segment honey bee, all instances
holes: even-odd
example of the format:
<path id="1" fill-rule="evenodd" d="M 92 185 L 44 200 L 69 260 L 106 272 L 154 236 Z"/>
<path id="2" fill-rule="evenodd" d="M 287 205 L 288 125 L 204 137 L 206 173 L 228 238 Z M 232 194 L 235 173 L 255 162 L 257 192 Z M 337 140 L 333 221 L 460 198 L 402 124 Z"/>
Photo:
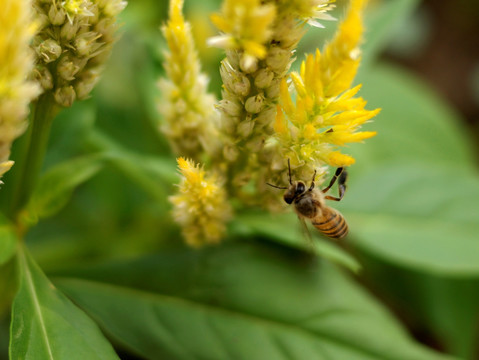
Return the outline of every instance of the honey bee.
<path id="1" fill-rule="evenodd" d="M 315 181 L 316 171 L 315 171 L 309 188 L 307 188 L 305 182 L 301 181 L 292 181 L 290 162 L 288 158 L 289 179 L 290 187 L 281 187 L 267 183 L 267 185 L 280 189 L 285 189 L 286 191 L 283 196 L 285 202 L 290 205 L 294 203 L 294 208 L 300 220 L 309 219 L 313 226 L 326 236 L 335 239 L 340 239 L 346 236 L 348 232 L 348 226 L 342 214 L 337 210 L 325 204 L 325 200 L 329 200 L 340 201 L 343 197 L 346 189 L 347 171 L 342 167 L 338 167 L 328 186 L 321 190 L 315 188 Z M 334 184 L 338 180 L 339 197 L 324 195 Z"/>

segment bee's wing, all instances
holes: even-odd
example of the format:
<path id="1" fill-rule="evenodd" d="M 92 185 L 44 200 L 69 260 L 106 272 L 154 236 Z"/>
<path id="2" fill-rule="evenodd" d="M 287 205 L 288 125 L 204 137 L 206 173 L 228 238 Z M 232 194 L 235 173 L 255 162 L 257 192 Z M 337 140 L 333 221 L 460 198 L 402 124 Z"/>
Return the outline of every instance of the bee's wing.
<path id="1" fill-rule="evenodd" d="M 303 216 L 298 215 L 298 219 L 301 225 L 303 235 L 306 239 L 308 244 L 308 249 L 311 253 L 312 254 L 316 254 L 316 253 L 312 236 L 305 219 Z"/>

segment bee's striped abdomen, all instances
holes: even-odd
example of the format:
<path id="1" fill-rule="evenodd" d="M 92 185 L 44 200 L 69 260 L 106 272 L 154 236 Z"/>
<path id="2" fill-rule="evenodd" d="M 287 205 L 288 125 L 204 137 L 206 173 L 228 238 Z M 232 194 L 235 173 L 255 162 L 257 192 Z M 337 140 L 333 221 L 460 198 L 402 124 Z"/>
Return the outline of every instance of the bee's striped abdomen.
<path id="1" fill-rule="evenodd" d="M 312 219 L 312 224 L 322 233 L 326 236 L 336 239 L 340 239 L 346 236 L 348 232 L 348 226 L 344 218 L 341 213 L 333 208 L 327 207 L 322 208 L 323 211 L 321 215 L 316 217 L 317 218 Z"/>

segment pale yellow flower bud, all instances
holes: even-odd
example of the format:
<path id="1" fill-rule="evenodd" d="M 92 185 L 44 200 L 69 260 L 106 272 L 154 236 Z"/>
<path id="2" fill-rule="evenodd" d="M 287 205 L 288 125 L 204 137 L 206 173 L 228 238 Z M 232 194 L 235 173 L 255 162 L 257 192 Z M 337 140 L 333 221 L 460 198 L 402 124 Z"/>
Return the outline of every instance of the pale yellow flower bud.
<path id="1" fill-rule="evenodd" d="M 38 82 L 44 91 L 49 90 L 53 88 L 53 78 L 48 68 L 42 65 L 38 65 L 34 70 L 33 72 L 33 76 L 34 80 L 38 81 Z"/>
<path id="2" fill-rule="evenodd" d="M 255 122 L 250 119 L 249 121 L 247 120 L 241 122 L 238 127 L 238 134 L 244 138 L 247 138 L 253 131 L 254 125 L 255 127 Z"/>
<path id="3" fill-rule="evenodd" d="M 241 114 L 242 110 L 242 105 L 235 101 L 231 100 L 221 100 L 219 106 L 220 109 L 229 115 L 234 116 L 238 116 Z"/>
<path id="4" fill-rule="evenodd" d="M 229 63 L 226 59 L 222 64 L 220 68 L 220 73 L 222 77 L 224 85 L 229 91 L 239 96 L 243 97 L 249 94 L 250 90 L 250 82 L 248 78 L 240 72 L 235 70 Z"/>
<path id="5" fill-rule="evenodd" d="M 240 59 L 240 63 L 239 64 L 242 71 L 247 74 L 257 71 L 258 67 L 258 59 L 255 57 L 251 55 L 245 54 L 243 54 Z"/>
<path id="6" fill-rule="evenodd" d="M 51 24 L 56 26 L 61 25 L 65 22 L 66 17 L 66 13 L 62 7 L 59 8 L 54 2 L 50 7 L 50 9 L 48 13 L 48 17 Z"/>
<path id="7" fill-rule="evenodd" d="M 101 34 L 94 32 L 84 32 L 84 33 L 77 35 L 73 43 L 77 54 L 82 57 L 88 57 L 100 48 L 103 44 L 95 41 L 101 38 Z"/>
<path id="8" fill-rule="evenodd" d="M 69 86 L 65 86 L 57 89 L 54 94 L 54 97 L 57 103 L 65 107 L 69 107 L 72 105 L 76 98 L 76 93 L 72 85 Z"/>
<path id="9" fill-rule="evenodd" d="M 274 77 L 274 73 L 268 69 L 266 68 L 262 68 L 264 69 L 259 70 L 257 74 L 255 74 L 255 78 L 254 83 L 257 88 L 266 88 L 270 86 Z"/>
<path id="10" fill-rule="evenodd" d="M 235 146 L 231 145 L 226 145 L 223 150 L 224 157 L 229 161 L 232 162 L 236 161 L 239 155 L 239 152 Z"/>
<path id="11" fill-rule="evenodd" d="M 57 66 L 58 73 L 64 80 L 71 81 L 75 79 L 75 75 L 86 65 L 87 59 L 79 59 L 70 55 L 66 55 L 62 57 Z"/>
<path id="12" fill-rule="evenodd" d="M 64 23 L 61 29 L 60 35 L 64 40 L 69 41 L 73 39 L 76 35 L 79 29 L 79 22 L 77 21 L 71 22 L 69 21 Z"/>
<path id="13" fill-rule="evenodd" d="M 127 3 L 126 1 L 119 0 L 109 1 L 105 0 L 101 0 L 100 2 L 99 0 L 99 6 L 103 6 L 103 10 L 106 15 L 111 18 L 115 17 L 126 7 Z"/>
<path id="14" fill-rule="evenodd" d="M 62 49 L 60 45 L 55 40 L 51 39 L 48 39 L 40 43 L 36 49 L 37 54 L 42 57 L 42 58 L 45 63 L 49 63 L 58 59 L 62 52 Z"/>
<path id="15" fill-rule="evenodd" d="M 250 113 L 255 114 L 259 113 L 263 108 L 265 99 L 264 94 L 260 93 L 247 99 L 245 105 L 245 110 Z"/>
<path id="16" fill-rule="evenodd" d="M 284 74 L 288 69 L 289 71 L 289 67 L 291 60 L 291 54 L 288 50 L 276 47 L 273 47 L 270 51 L 266 59 L 266 63 L 269 67 L 272 70 L 279 74 Z"/>
<path id="17" fill-rule="evenodd" d="M 100 70 L 98 69 L 92 68 L 82 73 L 75 84 L 75 91 L 78 99 L 81 100 L 88 98 L 89 95 L 98 81 L 100 77 Z"/>

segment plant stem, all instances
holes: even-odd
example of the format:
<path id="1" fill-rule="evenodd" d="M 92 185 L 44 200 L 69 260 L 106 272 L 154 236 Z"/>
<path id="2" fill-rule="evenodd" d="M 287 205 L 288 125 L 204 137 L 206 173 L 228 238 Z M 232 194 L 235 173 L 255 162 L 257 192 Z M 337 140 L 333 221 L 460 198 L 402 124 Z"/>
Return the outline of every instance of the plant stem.
<path id="1" fill-rule="evenodd" d="M 12 182 L 11 199 L 9 209 L 9 216 L 14 219 L 30 197 L 38 178 L 43 162 L 48 142 L 52 122 L 57 110 L 52 94 L 48 93 L 40 96 L 34 105 L 31 116 L 31 122 L 22 142 L 22 147 L 19 151 L 17 159 L 15 159 L 16 175 Z"/>

